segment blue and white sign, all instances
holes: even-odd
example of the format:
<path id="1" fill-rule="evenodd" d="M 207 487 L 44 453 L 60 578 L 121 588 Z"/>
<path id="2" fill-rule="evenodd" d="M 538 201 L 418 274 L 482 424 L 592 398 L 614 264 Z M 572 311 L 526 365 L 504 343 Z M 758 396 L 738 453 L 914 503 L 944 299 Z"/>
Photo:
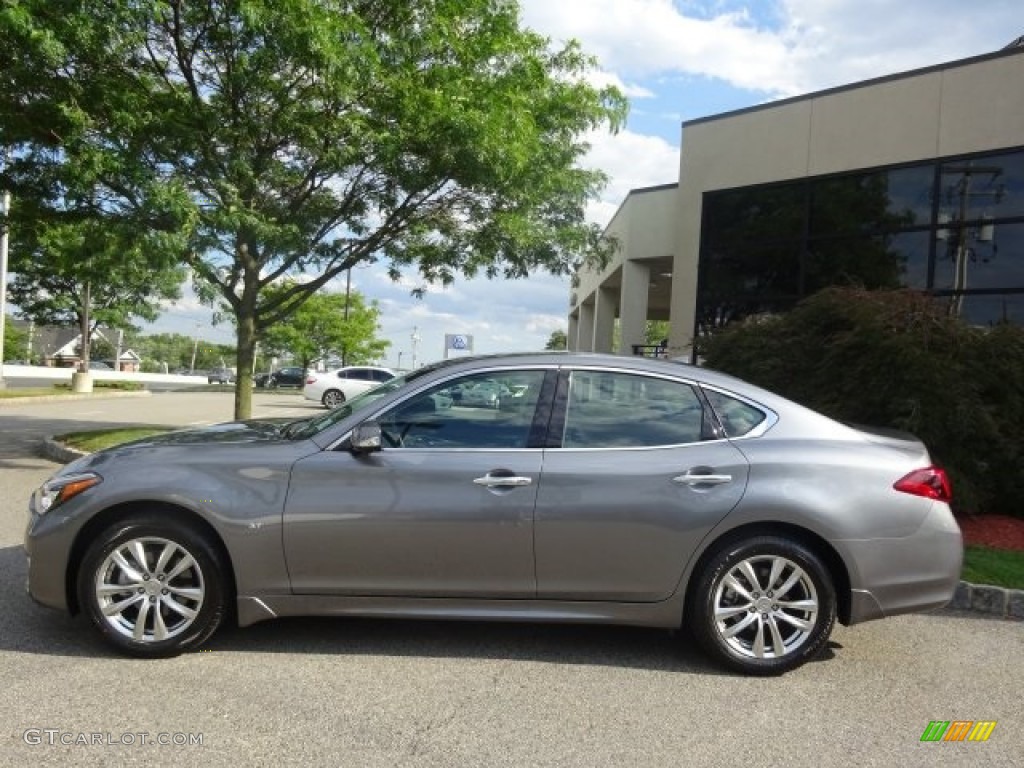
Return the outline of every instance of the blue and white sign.
<path id="1" fill-rule="evenodd" d="M 456 334 L 445 334 L 445 350 L 464 352 L 472 352 L 473 348 L 473 339 L 472 335 Z"/>

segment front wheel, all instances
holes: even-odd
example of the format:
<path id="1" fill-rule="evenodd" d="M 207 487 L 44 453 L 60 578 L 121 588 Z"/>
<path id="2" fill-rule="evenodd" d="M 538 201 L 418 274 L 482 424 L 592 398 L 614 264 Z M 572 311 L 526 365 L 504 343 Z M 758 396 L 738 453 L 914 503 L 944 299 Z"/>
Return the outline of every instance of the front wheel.
<path id="1" fill-rule="evenodd" d="M 226 607 L 226 593 L 223 564 L 216 550 L 204 536 L 188 525 L 156 516 L 140 515 L 116 523 L 100 534 L 87 550 L 79 571 L 78 590 L 80 605 L 104 638 L 122 652 L 141 657 L 161 657 L 172 656 L 199 646 L 214 633 L 223 619 Z"/>
<path id="2" fill-rule="evenodd" d="M 778 674 L 794 669 L 818 655 L 824 647 L 835 624 L 836 602 L 834 587 L 829 572 L 817 555 L 803 544 L 785 538 L 765 536 L 735 542 L 714 552 L 699 578 L 694 595 L 693 633 L 705 650 L 717 661 L 744 673 L 756 675 Z"/>
<path id="3" fill-rule="evenodd" d="M 322 404 L 326 407 L 330 409 L 338 407 L 345 401 L 345 397 L 343 393 L 334 389 L 326 391 L 322 398 Z"/>

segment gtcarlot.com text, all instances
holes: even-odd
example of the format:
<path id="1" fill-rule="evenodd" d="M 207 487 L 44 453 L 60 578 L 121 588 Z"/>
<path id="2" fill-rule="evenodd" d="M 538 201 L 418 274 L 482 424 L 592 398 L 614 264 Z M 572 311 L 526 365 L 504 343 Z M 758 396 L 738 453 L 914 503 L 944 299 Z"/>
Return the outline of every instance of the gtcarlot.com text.
<path id="1" fill-rule="evenodd" d="M 53 728 L 28 728 L 23 733 L 23 740 L 29 746 L 153 746 L 194 747 L 203 745 L 204 733 L 166 732 L 153 733 L 147 732 L 76 732 Z"/>

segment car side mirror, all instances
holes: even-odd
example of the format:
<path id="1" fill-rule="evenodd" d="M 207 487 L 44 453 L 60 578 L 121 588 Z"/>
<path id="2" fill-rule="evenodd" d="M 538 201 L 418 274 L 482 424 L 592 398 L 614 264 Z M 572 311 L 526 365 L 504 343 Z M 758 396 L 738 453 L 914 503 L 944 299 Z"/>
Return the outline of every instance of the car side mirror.
<path id="1" fill-rule="evenodd" d="M 358 425 L 353 429 L 350 439 L 350 448 L 353 454 L 362 454 L 380 451 L 382 447 L 382 432 L 380 424 L 374 421 L 369 421 Z"/>

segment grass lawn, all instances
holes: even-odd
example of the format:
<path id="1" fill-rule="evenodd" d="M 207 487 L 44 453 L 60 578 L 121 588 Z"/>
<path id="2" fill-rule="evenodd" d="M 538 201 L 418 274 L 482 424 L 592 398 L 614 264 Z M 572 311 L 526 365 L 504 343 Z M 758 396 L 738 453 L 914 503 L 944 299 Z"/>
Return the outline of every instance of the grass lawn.
<path id="1" fill-rule="evenodd" d="M 156 426 L 138 426 L 130 427 L 84 431 L 55 436 L 55 440 L 76 449 L 88 452 L 93 452 L 133 440 L 157 434 L 173 431 L 176 427 Z"/>
<path id="2" fill-rule="evenodd" d="M 50 386 L 49 388 L 14 388 L 0 389 L 0 399 L 8 399 L 30 397 L 59 394 L 59 392 Z"/>
<path id="3" fill-rule="evenodd" d="M 965 556 L 962 574 L 962 579 L 973 584 L 984 584 L 1016 589 L 1024 589 L 1024 551 L 1000 550 L 977 546 L 965 547 Z"/>

